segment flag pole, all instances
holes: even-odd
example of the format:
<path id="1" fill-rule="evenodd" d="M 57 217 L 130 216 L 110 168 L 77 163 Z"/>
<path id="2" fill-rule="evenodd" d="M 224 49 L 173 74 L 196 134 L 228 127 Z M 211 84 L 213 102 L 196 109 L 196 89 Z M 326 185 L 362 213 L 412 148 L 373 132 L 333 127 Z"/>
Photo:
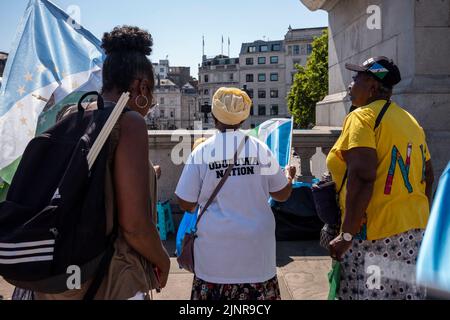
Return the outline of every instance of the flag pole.
<path id="1" fill-rule="evenodd" d="M 202 58 L 204 57 L 205 53 L 205 38 L 203 34 L 202 39 Z"/>
<path id="2" fill-rule="evenodd" d="M 290 167 L 291 163 L 292 153 L 293 135 L 294 121 L 294 116 L 292 116 L 291 119 L 291 130 L 290 134 L 289 149 L 289 153 L 288 164 Z"/>

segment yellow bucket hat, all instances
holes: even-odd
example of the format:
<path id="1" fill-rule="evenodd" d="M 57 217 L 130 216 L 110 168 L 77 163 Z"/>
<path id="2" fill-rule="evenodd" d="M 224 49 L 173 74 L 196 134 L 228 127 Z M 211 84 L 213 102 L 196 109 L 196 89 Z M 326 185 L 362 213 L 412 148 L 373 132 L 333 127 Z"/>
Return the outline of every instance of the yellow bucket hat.
<path id="1" fill-rule="evenodd" d="M 217 90 L 213 97 L 212 108 L 212 113 L 218 121 L 224 124 L 229 125 L 236 125 L 244 121 L 249 117 L 252 104 L 251 100 L 247 93 L 239 89 L 235 88 L 222 87 Z"/>

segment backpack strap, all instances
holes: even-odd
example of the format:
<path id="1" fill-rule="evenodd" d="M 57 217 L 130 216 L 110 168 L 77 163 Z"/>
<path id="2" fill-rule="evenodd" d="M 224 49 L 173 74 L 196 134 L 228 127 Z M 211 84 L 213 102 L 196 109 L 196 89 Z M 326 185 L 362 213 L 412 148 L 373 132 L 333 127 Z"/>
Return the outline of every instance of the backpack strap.
<path id="1" fill-rule="evenodd" d="M 377 118 L 375 123 L 374 130 L 378 128 L 381 123 L 382 120 L 385 114 L 390 106 L 392 102 L 389 100 L 388 100 L 385 105 L 384 105 Z"/>
<path id="2" fill-rule="evenodd" d="M 117 122 L 125 107 L 129 99 L 129 93 L 124 93 L 120 98 L 109 117 L 92 146 L 87 156 L 88 165 L 90 170 L 95 162 L 96 159 L 104 145 L 112 130 L 114 126 Z M 103 98 L 102 101 L 103 104 Z"/>
<path id="3" fill-rule="evenodd" d="M 114 210 L 113 221 L 113 228 L 108 240 L 108 245 L 100 262 L 97 268 L 97 270 L 91 283 L 88 289 L 83 298 L 84 301 L 94 300 L 95 296 L 97 293 L 108 270 L 110 264 L 115 252 L 115 247 L 114 245 L 119 233 L 119 224 L 117 210 Z M 118 117 L 130 111 L 131 111 L 128 107 L 123 107 Z M 107 132 L 107 137 L 112 131 L 112 127 L 111 129 Z M 113 123 L 113 127 L 119 121 L 117 120 Z"/>
<path id="4" fill-rule="evenodd" d="M 375 123 L 374 130 L 378 128 L 384 116 L 392 103 L 390 100 L 388 100 L 385 105 L 384 105 L 377 118 Z M 348 169 L 346 169 L 342 183 L 340 188 L 338 192 L 338 196 L 339 196 L 345 184 L 348 177 Z"/>

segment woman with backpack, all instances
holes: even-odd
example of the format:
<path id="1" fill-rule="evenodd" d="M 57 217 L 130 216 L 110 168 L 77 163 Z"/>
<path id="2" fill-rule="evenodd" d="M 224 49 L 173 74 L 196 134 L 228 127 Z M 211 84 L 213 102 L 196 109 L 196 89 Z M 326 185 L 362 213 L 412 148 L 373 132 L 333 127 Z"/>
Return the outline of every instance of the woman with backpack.
<path id="1" fill-rule="evenodd" d="M 170 265 L 170 258 L 160 239 L 156 225 L 157 173 L 149 160 L 148 135 L 144 118 L 153 105 L 154 74 L 152 64 L 147 57 L 152 51 L 152 38 L 149 33 L 136 27 L 124 26 L 115 28 L 112 32 L 103 34 L 102 45 L 106 55 L 103 67 L 103 83 L 102 96 L 106 105 L 115 105 L 124 92 L 130 92 L 130 98 L 127 107 L 131 110 L 122 115 L 110 134 L 110 148 L 107 168 L 105 193 L 107 213 L 107 234 L 112 231 L 114 221 L 117 217 L 119 230 L 117 239 L 114 244 L 115 250 L 109 267 L 96 294 L 95 299 L 121 300 L 132 299 L 149 299 L 152 289 L 161 288 L 166 286 Z M 35 292 L 34 298 L 38 300 L 48 300 L 83 299 L 93 281 L 89 280 L 78 290 L 74 289 L 60 294 L 45 294 Z M 95 102 L 86 109 L 96 109 Z"/>

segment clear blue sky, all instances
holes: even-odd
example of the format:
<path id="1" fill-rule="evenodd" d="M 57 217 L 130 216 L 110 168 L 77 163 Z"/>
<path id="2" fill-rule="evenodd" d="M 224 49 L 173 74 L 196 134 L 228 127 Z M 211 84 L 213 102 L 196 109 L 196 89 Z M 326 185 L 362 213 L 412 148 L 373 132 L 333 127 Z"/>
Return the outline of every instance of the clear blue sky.
<path id="1" fill-rule="evenodd" d="M 230 55 L 237 57 L 242 43 L 255 41 L 264 37 L 271 40 L 283 39 L 289 25 L 295 28 L 328 26 L 327 14 L 323 11 L 311 12 L 298 0 L 230 0 L 226 1 L 212 0 L 103 0 L 52 0 L 56 4 L 65 10 L 71 5 L 79 5 L 81 12 L 81 24 L 100 39 L 103 32 L 111 30 L 114 26 L 124 24 L 136 25 L 149 30 L 154 39 L 153 53 L 150 58 L 154 62 L 165 58 L 168 54 L 171 66 L 190 66 L 192 76 L 197 77 L 197 65 L 201 62 L 202 50 L 202 36 L 205 35 L 205 55 L 213 56 L 221 53 L 221 37 L 224 36 L 224 54 L 227 54 L 227 38 L 231 39 Z M 9 52 L 20 19 L 29 0 L 0 0 L 0 51 Z"/>

